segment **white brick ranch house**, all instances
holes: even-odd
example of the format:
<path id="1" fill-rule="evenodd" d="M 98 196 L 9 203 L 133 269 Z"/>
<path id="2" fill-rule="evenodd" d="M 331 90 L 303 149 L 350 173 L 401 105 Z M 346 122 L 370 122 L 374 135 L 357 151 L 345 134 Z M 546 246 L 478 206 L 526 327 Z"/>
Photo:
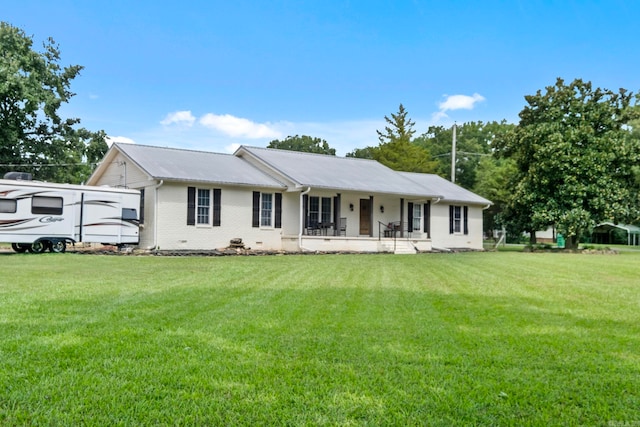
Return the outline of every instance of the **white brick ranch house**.
<path id="1" fill-rule="evenodd" d="M 279 251 L 343 251 L 411 253 L 448 248 L 482 249 L 482 212 L 491 202 L 436 175 L 394 171 L 375 161 L 272 149 L 241 146 L 233 155 L 131 144 L 113 144 L 86 184 L 138 189 L 142 192 L 140 247 L 144 249 L 179 250 L 207 250 L 228 247 L 231 239 L 240 238 L 246 246 L 255 249 Z"/>

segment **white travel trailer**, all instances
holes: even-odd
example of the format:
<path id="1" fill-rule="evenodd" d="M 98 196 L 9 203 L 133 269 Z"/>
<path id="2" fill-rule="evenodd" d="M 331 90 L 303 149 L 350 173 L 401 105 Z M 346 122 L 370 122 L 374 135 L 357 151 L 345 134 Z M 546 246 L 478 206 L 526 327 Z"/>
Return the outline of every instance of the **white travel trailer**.
<path id="1" fill-rule="evenodd" d="M 53 252 L 65 252 L 67 243 L 87 242 L 119 245 L 139 244 L 139 224 L 140 192 L 136 190 L 104 187 L 62 184 L 32 181 L 29 174 L 9 173 L 4 176 L 11 179 L 0 179 L 0 242 L 11 243 L 14 251 L 39 253 L 49 250 Z"/>

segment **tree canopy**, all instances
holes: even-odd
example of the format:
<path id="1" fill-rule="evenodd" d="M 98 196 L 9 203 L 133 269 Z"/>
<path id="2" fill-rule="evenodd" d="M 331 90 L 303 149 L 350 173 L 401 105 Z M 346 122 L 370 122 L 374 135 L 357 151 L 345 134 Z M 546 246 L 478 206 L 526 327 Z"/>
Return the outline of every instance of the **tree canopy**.
<path id="1" fill-rule="evenodd" d="M 367 147 L 363 149 L 357 149 L 346 155 L 349 157 L 356 157 L 373 159 L 395 170 L 411 172 L 431 173 L 435 171 L 436 163 L 432 158 L 428 150 L 413 143 L 412 137 L 415 133 L 413 127 L 416 123 L 407 117 L 408 114 L 403 105 L 400 104 L 398 113 L 391 113 L 391 118 L 387 116 L 384 117 L 387 124 L 385 127 L 384 132 L 377 130 L 378 137 L 380 144 L 375 147 Z"/>
<path id="2" fill-rule="evenodd" d="M 4 22 L 0 22 L 0 176 L 11 170 L 30 172 L 38 179 L 65 182 L 80 182 L 87 178 L 91 171 L 90 163 L 98 160 L 107 150 L 104 131 L 93 132 L 77 127 L 81 120 L 77 118 L 63 118 L 58 109 L 75 95 L 70 89 L 71 81 L 78 76 L 83 67 L 78 65 L 60 66 L 60 49 L 52 38 L 43 43 L 43 52 L 33 51 L 33 39 L 25 34 L 22 30 Z"/>
<path id="3" fill-rule="evenodd" d="M 492 201 L 492 205 L 483 211 L 483 227 L 485 232 L 490 235 L 494 230 L 502 228 L 505 222 L 504 211 L 511 197 L 509 186 L 510 180 L 515 173 L 515 162 L 511 159 L 500 159 L 490 156 L 483 156 L 479 161 L 476 173 L 476 181 L 472 191 Z"/>
<path id="4" fill-rule="evenodd" d="M 390 119 L 387 115 L 384 118 L 387 124 L 385 127 L 384 132 L 376 130 L 381 145 L 402 142 L 410 143 L 415 132 L 413 127 L 416 123 L 407 117 L 408 114 L 402 103 L 401 105 L 400 103 L 398 113 L 392 113 Z"/>
<path id="5" fill-rule="evenodd" d="M 617 92 L 593 87 L 591 83 L 577 79 L 567 85 L 562 79 L 557 79 L 556 84 L 525 98 L 528 105 L 519 113 L 520 121 L 518 126 L 501 138 L 496 147 L 500 156 L 511 159 L 515 162 L 516 172 L 510 186 L 511 195 L 505 215 L 512 231 L 530 231 L 535 239 L 535 231 L 553 226 L 566 237 L 568 246 L 575 246 L 579 236 L 601 222 L 631 222 L 639 218 L 639 193 L 635 173 L 640 161 L 640 141 L 627 126 L 637 115 L 637 108 L 633 108 L 637 98 L 623 88 Z"/>
<path id="6" fill-rule="evenodd" d="M 456 184 L 468 189 L 472 189 L 476 186 L 478 169 L 483 157 L 490 157 L 492 150 L 492 145 L 497 136 L 506 132 L 514 126 L 505 122 L 468 122 L 457 126 L 456 135 Z M 447 179 L 451 179 L 451 163 L 453 131 L 452 127 L 430 126 L 427 132 L 414 139 L 413 143 L 428 150 L 437 162 L 435 173 Z"/>
<path id="7" fill-rule="evenodd" d="M 288 136 L 283 140 L 273 140 L 268 144 L 267 148 L 271 148 L 296 151 L 332 155 L 336 156 L 336 150 L 330 147 L 327 141 L 320 138 L 304 135 L 300 136 L 297 135 L 293 136 Z"/>

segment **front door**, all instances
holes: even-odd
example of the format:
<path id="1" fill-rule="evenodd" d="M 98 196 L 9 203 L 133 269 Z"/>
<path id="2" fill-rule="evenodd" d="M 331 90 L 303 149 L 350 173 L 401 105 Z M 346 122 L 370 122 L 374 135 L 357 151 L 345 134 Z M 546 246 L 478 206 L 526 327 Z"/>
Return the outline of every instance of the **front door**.
<path id="1" fill-rule="evenodd" d="M 370 211 L 371 213 L 370 199 L 360 199 L 360 226 L 359 235 L 370 235 L 371 228 L 370 217 L 371 219 Z"/>

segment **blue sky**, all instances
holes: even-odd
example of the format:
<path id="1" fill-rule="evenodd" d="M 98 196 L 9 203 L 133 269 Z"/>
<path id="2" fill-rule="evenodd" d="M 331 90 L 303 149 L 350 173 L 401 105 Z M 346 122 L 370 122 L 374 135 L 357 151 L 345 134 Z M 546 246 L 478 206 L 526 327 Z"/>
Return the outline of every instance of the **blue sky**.
<path id="1" fill-rule="evenodd" d="M 296 134 L 322 137 L 342 156 L 355 148 L 378 144 L 376 129 L 384 129 L 384 116 L 396 112 L 402 102 L 420 135 L 432 124 L 449 126 L 454 122 L 503 120 L 516 123 L 526 96 L 555 83 L 556 78 L 590 80 L 595 86 L 616 90 L 623 87 L 634 92 L 640 91 L 640 65 L 637 30 L 640 4 L 637 0 L 494 1 L 348 0 L 268 0 L 198 1 L 168 2 L 140 0 L 67 0 L 45 1 L 23 0 L 3 3 L 0 19 L 22 29 L 34 39 L 37 51 L 48 36 L 59 44 L 64 65 L 78 64 L 86 67 L 71 85 L 76 95 L 64 109 L 66 115 L 81 118 L 81 125 L 91 130 L 104 129 L 112 140 L 231 153 L 238 145 L 266 146 L 270 140 Z"/>

